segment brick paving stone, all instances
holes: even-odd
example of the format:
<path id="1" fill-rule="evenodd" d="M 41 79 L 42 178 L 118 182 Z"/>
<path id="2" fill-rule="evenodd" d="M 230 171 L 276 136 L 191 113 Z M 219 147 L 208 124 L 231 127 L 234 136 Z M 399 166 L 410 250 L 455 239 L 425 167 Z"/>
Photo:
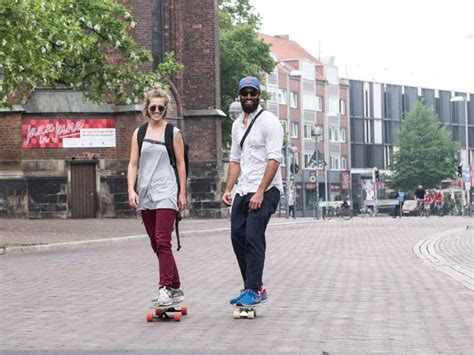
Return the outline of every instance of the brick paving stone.
<path id="1" fill-rule="evenodd" d="M 257 320 L 234 320 L 228 300 L 242 287 L 228 232 L 204 233 L 197 237 L 187 236 L 183 248 L 176 256 L 189 308 L 189 315 L 179 323 L 165 322 L 146 323 L 145 316 L 149 301 L 156 293 L 158 273 L 156 260 L 146 239 L 132 240 L 128 242 L 38 253 L 0 256 L 1 289 L 0 294 L 0 350 L 50 350 L 131 351 L 148 350 L 244 352 L 279 351 L 320 353 L 382 352 L 389 353 L 469 353 L 474 347 L 473 292 L 417 255 L 414 246 L 432 236 L 446 235 L 436 243 L 436 251 L 452 264 L 467 267 L 472 263 L 473 229 L 465 229 L 472 224 L 471 219 L 458 217 L 438 218 L 355 218 L 349 221 L 305 221 L 299 224 L 275 224 L 270 226 L 267 235 L 267 256 L 264 281 L 269 293 L 269 301 L 259 307 Z M 452 232 L 464 228 L 462 234 Z"/>

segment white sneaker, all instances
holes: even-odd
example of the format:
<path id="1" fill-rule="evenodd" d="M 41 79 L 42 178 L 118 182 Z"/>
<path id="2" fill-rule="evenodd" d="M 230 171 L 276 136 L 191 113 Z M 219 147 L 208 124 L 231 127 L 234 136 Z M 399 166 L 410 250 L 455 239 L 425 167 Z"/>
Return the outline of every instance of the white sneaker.
<path id="1" fill-rule="evenodd" d="M 152 302 L 156 303 L 159 305 L 164 306 L 171 305 L 172 303 L 171 291 L 165 287 L 163 287 L 159 289 L 159 293 L 158 297 L 152 300 Z"/>

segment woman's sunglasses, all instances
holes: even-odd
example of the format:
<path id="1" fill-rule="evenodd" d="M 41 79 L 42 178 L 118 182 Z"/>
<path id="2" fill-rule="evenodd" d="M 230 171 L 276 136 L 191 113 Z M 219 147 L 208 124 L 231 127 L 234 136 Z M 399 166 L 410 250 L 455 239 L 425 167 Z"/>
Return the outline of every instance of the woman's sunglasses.
<path id="1" fill-rule="evenodd" d="M 166 106 L 162 105 L 153 105 L 149 106 L 149 108 L 150 112 L 155 113 L 157 111 L 159 111 L 161 113 L 165 111 L 166 110 Z"/>

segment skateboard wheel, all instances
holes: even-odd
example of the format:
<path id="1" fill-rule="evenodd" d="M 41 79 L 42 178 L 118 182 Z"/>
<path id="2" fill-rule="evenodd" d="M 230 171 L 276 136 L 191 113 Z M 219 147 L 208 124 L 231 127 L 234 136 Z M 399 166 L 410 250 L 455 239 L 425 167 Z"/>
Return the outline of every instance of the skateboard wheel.
<path id="1" fill-rule="evenodd" d="M 153 322 L 154 318 L 154 316 L 153 312 L 148 312 L 147 315 L 147 322 Z"/>
<path id="2" fill-rule="evenodd" d="M 175 322 L 179 322 L 181 319 L 181 317 L 182 313 L 178 312 L 174 314 L 174 320 Z"/>
<path id="3" fill-rule="evenodd" d="M 159 309 L 155 309 L 155 314 L 156 316 L 160 316 L 161 314 L 161 310 Z"/>
<path id="4" fill-rule="evenodd" d="M 234 319 L 239 319 L 240 317 L 240 311 L 238 310 L 234 310 L 233 315 Z"/>
<path id="5" fill-rule="evenodd" d="M 254 319 L 256 315 L 255 311 L 248 311 L 247 315 L 248 319 Z"/>
<path id="6" fill-rule="evenodd" d="M 186 316 L 188 313 L 188 307 L 186 306 L 182 306 L 181 308 L 181 312 L 183 316 Z"/>

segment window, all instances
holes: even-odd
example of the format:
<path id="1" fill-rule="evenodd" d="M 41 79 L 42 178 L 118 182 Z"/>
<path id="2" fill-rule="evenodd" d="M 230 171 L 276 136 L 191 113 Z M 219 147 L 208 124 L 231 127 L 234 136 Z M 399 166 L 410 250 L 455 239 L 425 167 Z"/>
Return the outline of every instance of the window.
<path id="1" fill-rule="evenodd" d="M 329 97 L 328 104 L 329 102 L 328 112 L 333 114 L 337 114 L 339 111 L 339 105 L 338 98 L 333 97 Z"/>
<path id="2" fill-rule="evenodd" d="M 319 112 L 323 112 L 323 97 L 319 96 L 315 97 L 317 98 L 317 103 L 316 110 Z"/>
<path id="3" fill-rule="evenodd" d="M 372 143 L 372 130 L 371 121 L 368 119 L 364 119 L 365 140 L 365 143 Z"/>
<path id="4" fill-rule="evenodd" d="M 341 100 L 343 99 L 339 100 L 339 112 L 341 115 L 345 115 L 346 113 L 346 107 L 345 100 Z"/>
<path id="5" fill-rule="evenodd" d="M 310 154 L 306 153 L 304 155 L 304 166 L 307 167 L 310 165 L 313 155 L 314 154 Z"/>
<path id="6" fill-rule="evenodd" d="M 279 89 L 278 92 L 278 100 L 279 104 L 287 105 L 287 90 L 285 89 Z"/>
<path id="7" fill-rule="evenodd" d="M 299 124 L 294 122 L 291 122 L 291 138 L 293 138 L 297 139 L 299 137 L 298 133 L 299 129 Z"/>
<path id="8" fill-rule="evenodd" d="M 269 86 L 267 87 L 267 91 L 270 95 L 270 97 L 269 101 L 276 102 L 278 102 L 279 98 L 278 97 L 278 88 L 274 86 Z"/>
<path id="9" fill-rule="evenodd" d="M 389 169 L 391 164 L 391 157 L 392 153 L 390 147 L 391 146 L 384 146 L 385 164 L 384 168 Z"/>
<path id="10" fill-rule="evenodd" d="M 286 136 L 288 132 L 288 128 L 287 121 L 280 120 L 280 122 L 282 125 L 284 132 L 285 136 Z"/>
<path id="11" fill-rule="evenodd" d="M 290 92 L 290 107 L 293 108 L 297 108 L 298 106 L 298 93 L 296 92 Z"/>
<path id="12" fill-rule="evenodd" d="M 333 126 L 329 128 L 329 137 L 331 142 L 339 142 L 339 127 L 335 127 Z"/>
<path id="13" fill-rule="evenodd" d="M 330 168 L 334 170 L 339 170 L 340 168 L 340 158 L 341 157 L 332 155 L 330 158 Z"/>
<path id="14" fill-rule="evenodd" d="M 337 85 L 339 84 L 338 73 L 337 69 L 333 68 L 327 68 L 326 72 L 326 76 L 329 84 Z"/>
<path id="15" fill-rule="evenodd" d="M 346 128 L 340 128 L 340 142 L 345 143 L 346 141 Z"/>
<path id="16" fill-rule="evenodd" d="M 343 170 L 347 170 L 347 158 L 345 157 L 341 157 L 341 169 Z"/>
<path id="17" fill-rule="evenodd" d="M 364 117 L 370 117 L 370 109 L 369 92 L 370 91 L 366 90 L 364 92 Z"/>
<path id="18" fill-rule="evenodd" d="M 301 64 L 304 78 L 310 80 L 315 80 L 316 76 L 314 63 L 306 61 L 302 61 Z"/>
<path id="19" fill-rule="evenodd" d="M 311 132 L 312 125 L 310 124 L 305 124 L 304 127 L 304 138 L 307 139 L 312 139 Z"/>
<path id="20" fill-rule="evenodd" d="M 317 103 L 316 98 L 317 97 L 312 94 L 304 94 L 304 100 L 303 105 L 305 110 L 316 111 L 317 107 Z"/>

